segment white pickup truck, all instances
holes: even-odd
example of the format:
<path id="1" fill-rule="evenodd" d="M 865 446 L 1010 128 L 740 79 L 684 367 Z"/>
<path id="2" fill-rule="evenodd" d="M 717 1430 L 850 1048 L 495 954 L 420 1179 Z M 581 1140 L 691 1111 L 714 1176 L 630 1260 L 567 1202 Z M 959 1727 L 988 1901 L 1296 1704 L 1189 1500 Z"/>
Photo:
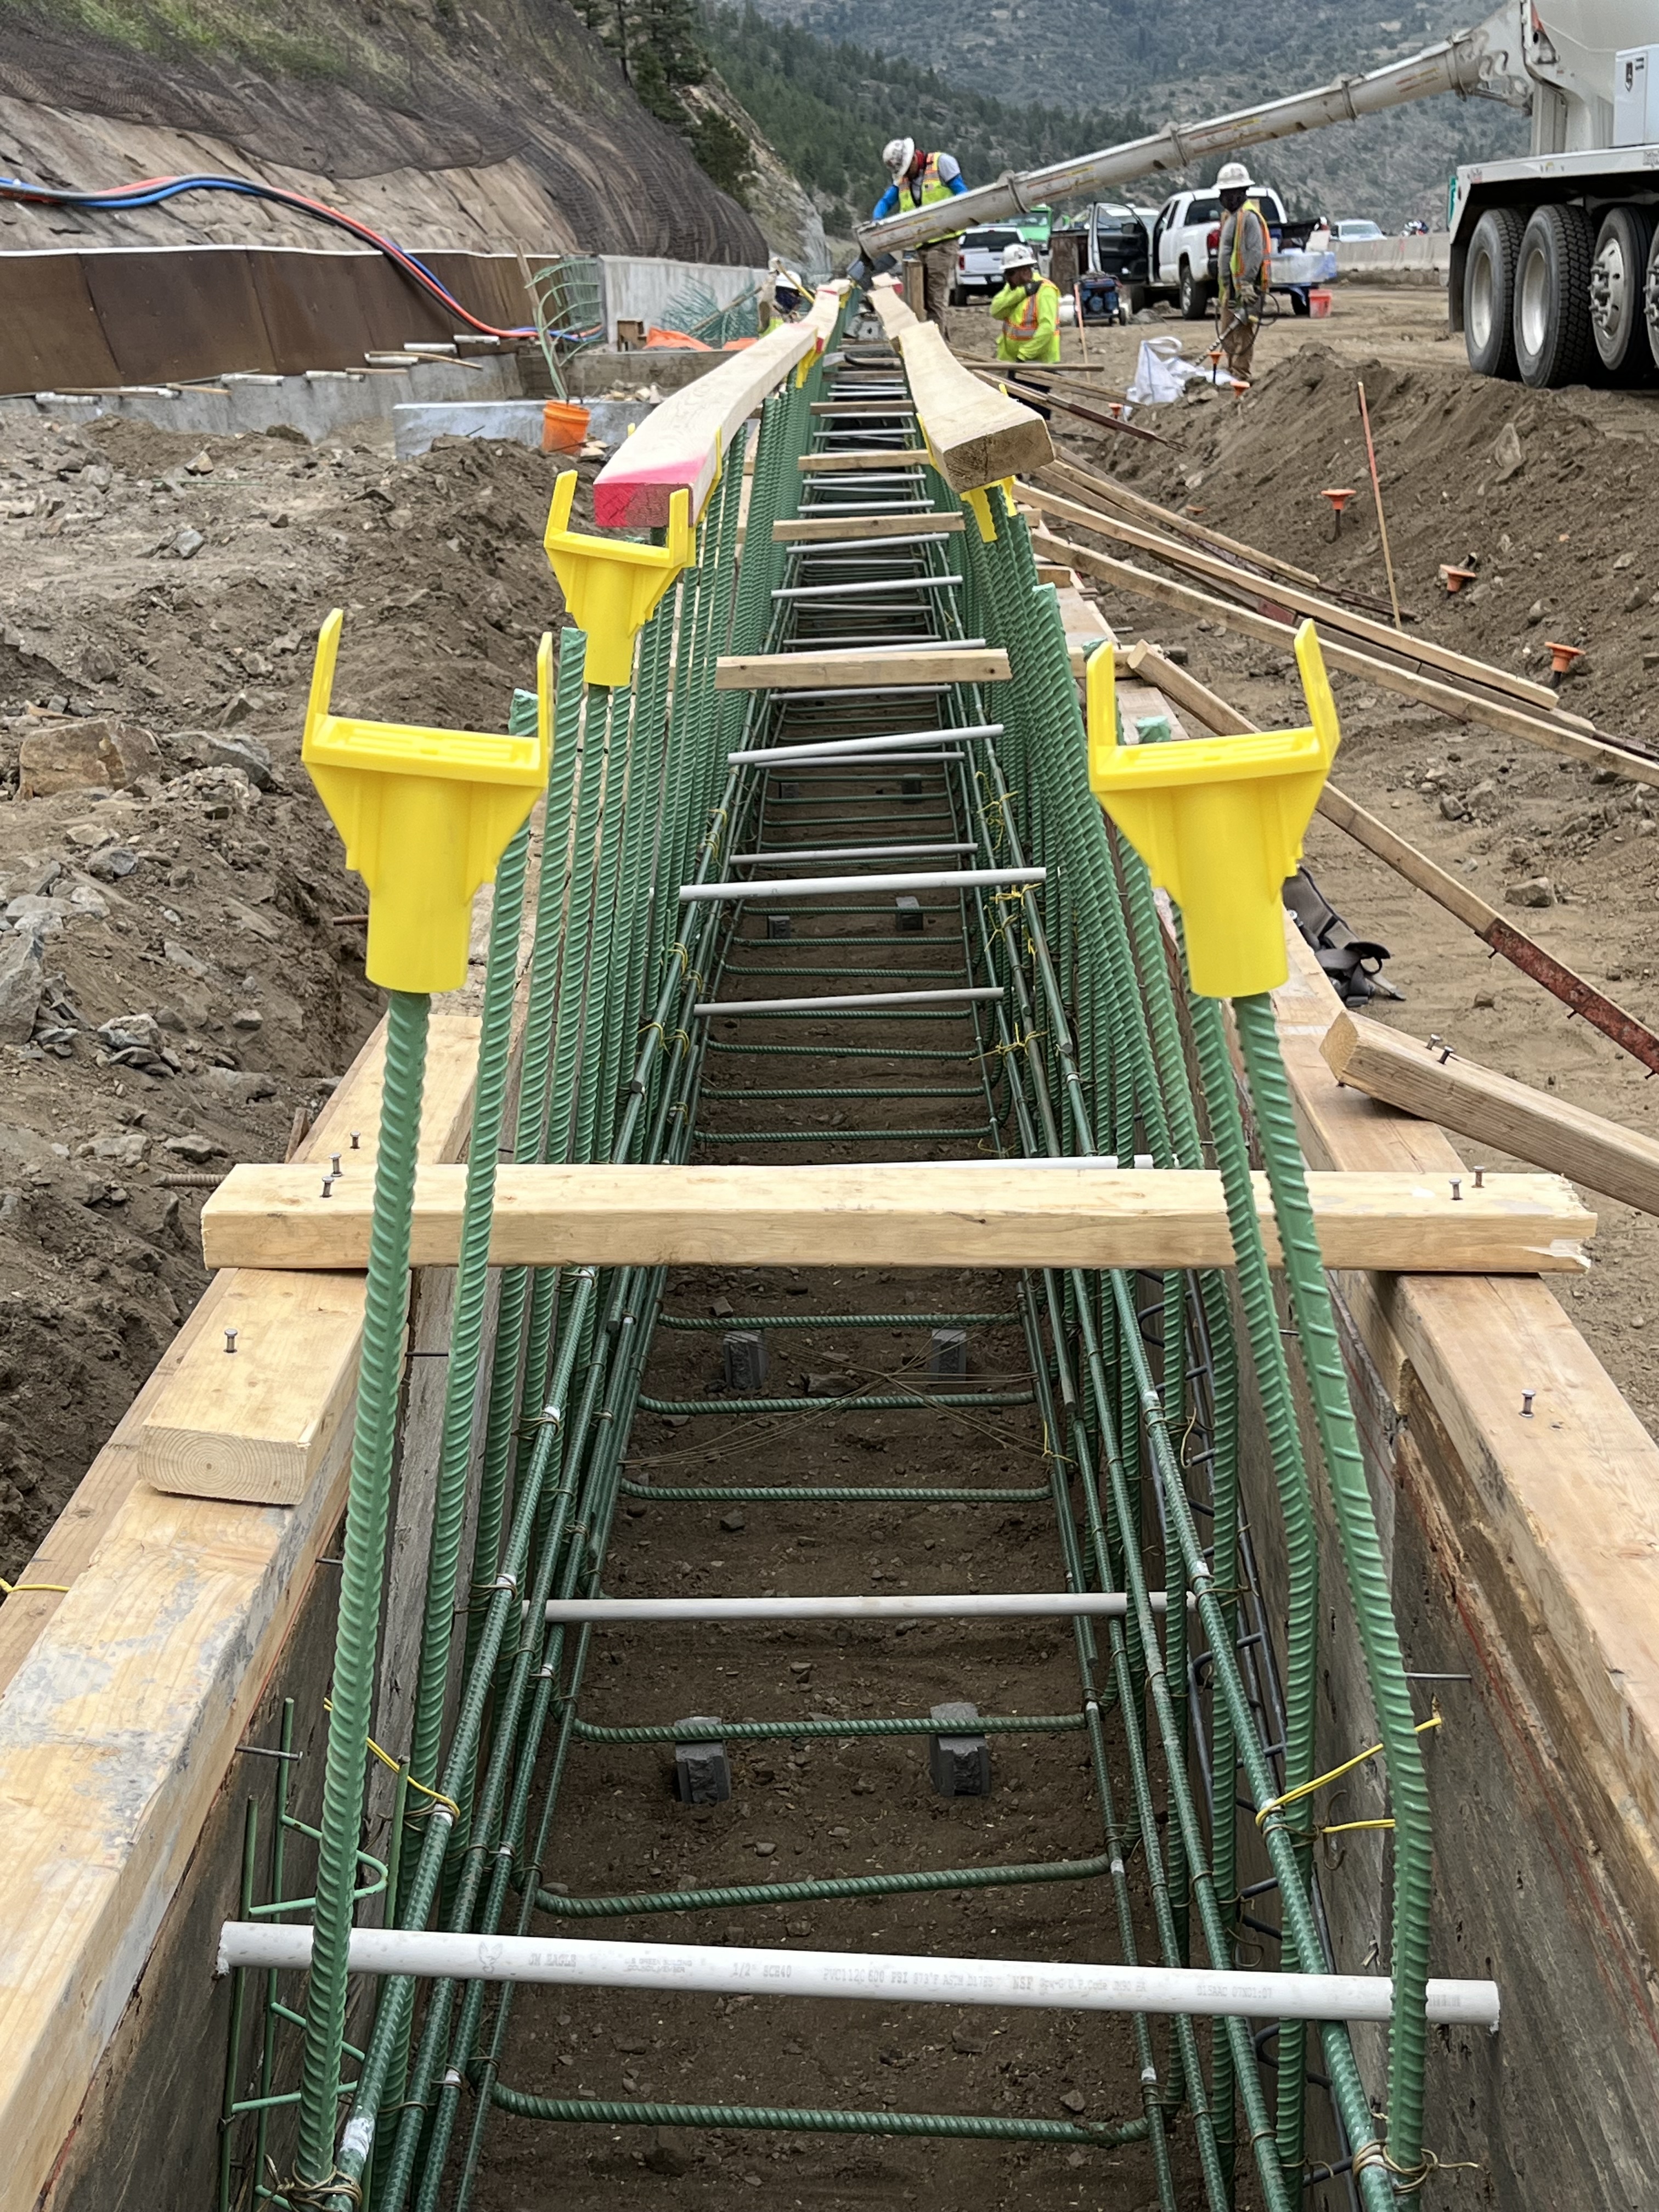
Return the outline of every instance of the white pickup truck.
<path id="1" fill-rule="evenodd" d="M 1149 290 L 1176 297 L 1185 319 L 1199 322 L 1211 314 L 1217 283 L 1216 256 L 1223 212 L 1218 194 L 1213 189 L 1175 193 L 1158 212 L 1152 228 Z M 1334 254 L 1328 251 L 1328 236 L 1316 218 L 1291 223 L 1276 191 L 1260 185 L 1251 194 L 1267 224 L 1273 248 L 1271 289 L 1289 295 L 1294 313 L 1308 313 L 1308 289 L 1335 276 Z M 1318 228 L 1323 236 L 1310 252 L 1310 236 Z"/>

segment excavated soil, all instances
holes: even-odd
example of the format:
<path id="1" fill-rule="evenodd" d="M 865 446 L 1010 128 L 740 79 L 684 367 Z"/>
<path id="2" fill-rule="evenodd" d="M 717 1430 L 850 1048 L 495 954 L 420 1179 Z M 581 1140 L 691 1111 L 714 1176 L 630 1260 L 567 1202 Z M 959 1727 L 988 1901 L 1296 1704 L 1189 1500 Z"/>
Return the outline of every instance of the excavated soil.
<path id="1" fill-rule="evenodd" d="M 1282 319 L 1262 336 L 1255 387 L 1245 398 L 1194 398 L 1139 414 L 1170 441 L 1161 447 L 1054 418 L 1060 446 L 1170 507 L 1389 605 L 1355 387 L 1364 381 L 1401 601 L 1413 632 L 1535 678 L 1549 672 L 1548 640 L 1583 648 L 1564 702 L 1608 734 L 1659 748 L 1659 396 L 1578 386 L 1542 392 L 1472 375 L 1436 291 L 1339 289 L 1329 322 Z M 1571 762 L 1336 673 L 1332 679 L 1342 723 L 1341 787 L 1641 1020 L 1659 1029 L 1659 790 Z M 1437 1032 L 1462 1054 L 1650 1134 L 1659 1134 L 1659 1105 L 1644 1068 L 1329 823 L 1316 817 L 1306 843 L 1309 868 L 1357 933 L 1392 948 L 1386 973 L 1406 1002 L 1374 1001 L 1372 1017 L 1418 1037 Z M 1651 1217 L 1585 1191 L 1601 1219 L 1587 1278 L 1547 1278 L 1649 1430 L 1659 1424 L 1659 1385 L 1645 1346 L 1659 1320 L 1659 1239 Z M 1101 600 L 1120 636 L 1184 648 L 1194 674 L 1264 726 L 1304 719 L 1289 655 L 1109 587 Z M 1142 337 L 1174 332 L 1196 358 L 1203 335 L 1193 325 L 1165 320 L 1086 337 L 1099 383 L 1123 389 Z M 986 351 L 984 313 L 953 316 L 956 349 Z M 1322 489 L 1360 488 L 1336 539 Z M 1478 580 L 1449 598 L 1438 578 L 1442 562 L 1474 567 Z M 1465 1159 L 1519 1165 L 1452 1134 Z M 1078 333 L 1066 332 L 1066 360 L 1079 359 Z"/>
<path id="2" fill-rule="evenodd" d="M 384 719 L 501 727 L 514 685 L 532 680 L 536 637 L 562 612 L 539 547 L 554 464 L 529 450 L 452 442 L 409 465 L 365 447 L 310 447 L 277 435 L 188 441 L 135 422 L 109 419 L 82 431 L 44 422 L 9 435 L 0 474 L 0 906 L 43 895 L 49 911 L 15 917 L 0 934 L 0 966 L 38 923 L 45 988 L 31 1037 L 0 1048 L 0 1577 L 14 1579 L 204 1285 L 196 1223 L 205 1189 L 167 1183 L 168 1176 L 213 1176 L 237 1159 L 283 1158 L 297 1114 L 313 1110 L 379 1017 L 380 998 L 362 977 L 364 895 L 297 759 L 315 632 L 331 605 L 346 610 L 337 702 Z M 152 734 L 160 757 L 134 789 L 18 797 L 23 742 L 87 715 L 121 719 Z"/>

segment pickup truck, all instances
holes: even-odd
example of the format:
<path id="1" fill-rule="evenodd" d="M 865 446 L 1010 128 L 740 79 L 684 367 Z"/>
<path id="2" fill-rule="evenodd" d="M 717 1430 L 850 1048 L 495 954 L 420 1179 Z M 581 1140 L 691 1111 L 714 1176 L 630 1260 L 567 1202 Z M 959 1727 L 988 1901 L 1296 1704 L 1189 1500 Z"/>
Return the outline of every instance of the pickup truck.
<path id="1" fill-rule="evenodd" d="M 1012 223 L 1006 226 L 986 226 L 967 230 L 958 242 L 956 270 L 949 296 L 950 305 L 961 307 L 978 300 L 989 300 L 1003 288 L 1002 256 L 1005 247 L 1020 241 L 1022 232 Z"/>
<path id="2" fill-rule="evenodd" d="M 1212 189 L 1172 195 L 1154 219 L 1151 231 L 1149 290 L 1177 299 L 1184 319 L 1199 322 L 1211 316 L 1217 285 L 1217 255 L 1223 212 L 1218 195 Z M 1294 313 L 1307 315 L 1309 289 L 1335 276 L 1334 255 L 1328 251 L 1308 251 L 1310 234 L 1321 226 L 1316 217 L 1291 223 L 1276 191 L 1257 185 L 1251 194 L 1267 223 L 1273 250 L 1271 290 L 1289 296 Z"/>

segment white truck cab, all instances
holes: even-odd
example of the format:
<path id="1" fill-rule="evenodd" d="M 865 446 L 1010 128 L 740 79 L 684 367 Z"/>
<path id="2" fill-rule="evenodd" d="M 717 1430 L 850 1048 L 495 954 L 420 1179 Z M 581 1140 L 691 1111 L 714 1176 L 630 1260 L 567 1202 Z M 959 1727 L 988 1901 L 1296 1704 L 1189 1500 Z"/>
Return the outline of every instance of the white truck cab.
<path id="1" fill-rule="evenodd" d="M 1214 258 L 1223 213 L 1219 195 L 1212 189 L 1177 192 L 1164 203 L 1153 224 L 1151 253 L 1151 289 L 1177 297 L 1184 319 L 1195 321 L 1206 319 L 1212 312 L 1216 281 Z M 1271 188 L 1254 186 L 1250 195 L 1261 210 L 1276 247 L 1288 224 L 1281 201 Z"/>

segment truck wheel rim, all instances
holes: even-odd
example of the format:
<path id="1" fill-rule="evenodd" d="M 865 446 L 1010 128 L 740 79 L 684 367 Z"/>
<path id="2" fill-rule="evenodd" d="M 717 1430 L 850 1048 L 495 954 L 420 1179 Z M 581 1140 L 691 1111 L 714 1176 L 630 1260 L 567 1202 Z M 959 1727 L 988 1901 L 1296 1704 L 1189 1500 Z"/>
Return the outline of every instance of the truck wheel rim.
<path id="1" fill-rule="evenodd" d="M 1468 314 L 1469 327 L 1477 348 L 1484 349 L 1491 339 L 1494 324 L 1494 272 L 1490 255 L 1483 252 L 1476 256 L 1473 268 Z"/>
<path id="2" fill-rule="evenodd" d="M 1536 246 L 1526 255 L 1521 272 L 1519 292 L 1518 335 L 1523 349 L 1528 356 L 1534 359 L 1542 352 L 1546 342 L 1551 294 L 1550 275 L 1547 256 Z"/>
<path id="3" fill-rule="evenodd" d="M 1606 240 L 1592 267 L 1589 292 L 1591 318 L 1598 334 L 1609 344 L 1615 344 L 1629 325 L 1633 291 L 1632 271 L 1628 268 L 1621 240 L 1615 235 Z"/>

